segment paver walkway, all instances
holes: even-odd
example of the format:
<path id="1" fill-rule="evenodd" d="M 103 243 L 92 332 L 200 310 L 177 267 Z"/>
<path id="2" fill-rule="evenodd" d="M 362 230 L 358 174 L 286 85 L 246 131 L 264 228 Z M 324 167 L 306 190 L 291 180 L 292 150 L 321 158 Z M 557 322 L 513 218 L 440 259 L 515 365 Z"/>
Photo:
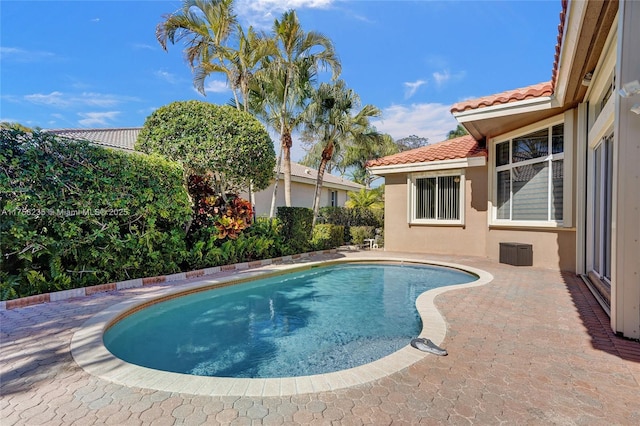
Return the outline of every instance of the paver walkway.
<path id="1" fill-rule="evenodd" d="M 336 391 L 283 397 L 246 398 L 234 397 L 206 397 L 119 386 L 91 376 L 75 364 L 69 349 L 72 334 L 92 315 L 133 295 L 154 290 L 150 288 L 131 289 L 0 312 L 0 425 L 116 425 L 229 424 L 245 425 L 294 424 L 515 424 L 519 425 L 560 424 L 627 425 L 640 424 L 640 344 L 616 337 L 610 330 L 608 319 L 579 278 L 555 271 L 505 265 L 480 258 L 401 254 L 402 256 L 465 264 L 494 274 L 494 281 L 486 286 L 452 291 L 438 297 L 436 303 L 448 324 L 448 334 L 442 345 L 450 354 L 445 357 L 427 356 L 409 368 L 374 382 Z M 326 258 L 349 257 L 350 253 L 337 253 Z"/>

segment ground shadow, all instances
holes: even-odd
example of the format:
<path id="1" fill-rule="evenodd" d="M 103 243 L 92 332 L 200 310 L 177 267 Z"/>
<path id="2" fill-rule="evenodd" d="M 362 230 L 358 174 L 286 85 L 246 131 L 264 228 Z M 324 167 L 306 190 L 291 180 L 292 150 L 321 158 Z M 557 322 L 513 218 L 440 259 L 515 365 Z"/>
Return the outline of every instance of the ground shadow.
<path id="1" fill-rule="evenodd" d="M 574 273 L 564 272 L 562 274 L 563 280 L 575 306 L 583 324 L 591 338 L 591 344 L 594 349 L 600 350 L 625 360 L 640 363 L 640 342 L 624 338 L 616 335 L 611 328 L 609 317 L 596 300 L 580 277 L 576 276 Z"/>

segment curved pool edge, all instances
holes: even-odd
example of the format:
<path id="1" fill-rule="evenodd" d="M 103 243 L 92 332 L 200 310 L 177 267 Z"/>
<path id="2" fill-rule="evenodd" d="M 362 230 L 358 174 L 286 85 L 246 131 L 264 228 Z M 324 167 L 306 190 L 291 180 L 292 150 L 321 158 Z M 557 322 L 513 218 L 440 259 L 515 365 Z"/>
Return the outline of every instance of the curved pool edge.
<path id="1" fill-rule="evenodd" d="M 163 288 L 113 305 L 89 318 L 71 338 L 71 353 L 76 363 L 89 374 L 119 385 L 179 393 L 209 396 L 250 396 L 255 397 L 284 396 L 341 389 L 374 381 L 404 369 L 429 355 L 412 348 L 409 344 L 397 351 L 370 363 L 344 370 L 323 374 L 283 378 L 233 378 L 198 376 L 157 370 L 128 363 L 116 357 L 107 350 L 103 343 L 103 333 L 114 321 L 128 311 L 147 304 L 155 299 L 184 293 L 248 279 L 256 279 L 321 265 L 361 262 L 400 262 L 449 267 L 475 274 L 479 278 L 469 283 L 437 288 L 422 293 L 416 300 L 416 307 L 422 319 L 423 326 L 420 336 L 428 338 L 438 345 L 442 344 L 447 334 L 447 324 L 434 302 L 437 296 L 448 291 L 485 285 L 493 280 L 493 276 L 485 271 L 459 264 L 428 260 L 421 260 L 381 255 L 320 261 L 289 265 L 273 265 L 224 277 L 206 279 L 183 285 L 178 288 Z"/>

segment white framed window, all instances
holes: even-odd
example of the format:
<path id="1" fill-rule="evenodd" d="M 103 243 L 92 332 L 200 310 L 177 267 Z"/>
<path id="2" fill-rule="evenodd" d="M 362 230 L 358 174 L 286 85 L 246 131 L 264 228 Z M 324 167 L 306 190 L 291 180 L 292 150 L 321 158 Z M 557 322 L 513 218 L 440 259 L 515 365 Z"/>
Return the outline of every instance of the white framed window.
<path id="1" fill-rule="evenodd" d="M 456 225 L 464 223 L 464 170 L 449 170 L 443 171 L 414 174 L 410 176 L 409 213 L 409 223 L 414 224 L 427 224 Z"/>
<path id="2" fill-rule="evenodd" d="M 329 190 L 330 201 L 330 206 L 333 207 L 338 207 L 338 191 Z"/>
<path id="3" fill-rule="evenodd" d="M 497 141 L 494 145 L 493 174 L 494 189 L 492 218 L 494 224 L 507 224 L 531 226 L 560 226 L 563 221 L 564 187 L 564 123 L 558 123 L 510 139 Z"/>

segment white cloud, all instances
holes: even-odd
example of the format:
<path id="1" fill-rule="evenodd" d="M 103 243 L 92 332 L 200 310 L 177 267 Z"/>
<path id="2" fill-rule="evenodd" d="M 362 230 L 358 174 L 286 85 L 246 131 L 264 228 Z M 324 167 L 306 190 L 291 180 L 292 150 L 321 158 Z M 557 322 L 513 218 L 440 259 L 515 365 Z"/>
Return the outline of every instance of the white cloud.
<path id="1" fill-rule="evenodd" d="M 205 85 L 204 90 L 205 88 L 205 93 L 223 93 L 228 92 L 231 90 L 230 89 L 225 81 L 217 80 L 209 80 Z"/>
<path id="2" fill-rule="evenodd" d="M 418 80 L 414 82 L 407 82 L 403 83 L 405 87 L 405 99 L 409 99 L 410 98 L 415 94 L 419 87 L 427 83 L 423 80 Z"/>
<path id="3" fill-rule="evenodd" d="M 158 78 L 163 80 L 171 84 L 175 84 L 178 83 L 179 79 L 175 74 L 165 71 L 159 70 L 154 73 Z"/>
<path id="4" fill-rule="evenodd" d="M 441 86 L 450 80 L 451 76 L 449 72 L 449 71 L 446 70 L 442 72 L 434 72 L 433 75 L 434 80 L 437 86 Z"/>
<path id="5" fill-rule="evenodd" d="M 50 52 L 44 51 L 31 51 L 19 48 L 11 47 L 0 47 L 0 60 L 4 61 L 25 62 L 36 62 L 49 59 L 55 58 L 55 54 Z"/>
<path id="6" fill-rule="evenodd" d="M 325 9 L 330 7 L 336 0 L 238 0 L 236 4 L 235 9 L 241 19 L 258 28 L 270 28 L 275 18 L 279 18 L 283 12 L 293 9 L 301 9 L 305 8 L 316 9 Z"/>
<path id="7" fill-rule="evenodd" d="M 78 113 L 79 116 L 83 118 L 77 122 L 82 126 L 89 127 L 101 126 L 105 126 L 110 124 L 109 122 L 114 120 L 120 113 L 119 111 L 111 111 L 107 112 L 96 112 Z"/>
<path id="8" fill-rule="evenodd" d="M 62 92 L 55 91 L 48 94 L 37 94 L 25 95 L 24 98 L 27 101 L 35 104 L 46 105 L 61 107 L 66 107 L 70 105 L 70 102 L 68 98 L 66 98 Z"/>
<path id="9" fill-rule="evenodd" d="M 31 103 L 58 107 L 63 108 L 74 106 L 85 106 L 112 107 L 125 102 L 137 101 L 137 98 L 110 94 L 105 94 L 90 92 L 84 92 L 80 94 L 67 94 L 57 91 L 46 94 L 37 93 L 23 96 L 23 99 Z"/>
<path id="10" fill-rule="evenodd" d="M 450 105 L 446 105 L 435 103 L 427 103 L 427 104 L 393 105 L 384 109 L 382 119 L 371 122 L 379 131 L 390 134 L 395 140 L 412 135 L 416 135 L 424 138 L 428 138 L 430 143 L 434 143 L 442 141 L 446 139 L 448 132 L 456 128 L 457 122 L 450 112 Z"/>
<path id="11" fill-rule="evenodd" d="M 143 43 L 134 43 L 131 45 L 134 50 L 157 50 L 157 48 L 151 45 Z"/>
<path id="12" fill-rule="evenodd" d="M 441 87 L 445 85 L 451 81 L 457 81 L 461 80 L 465 77 L 466 73 L 462 71 L 451 74 L 449 70 L 445 70 L 441 72 L 436 71 L 432 75 L 437 87 Z"/>

